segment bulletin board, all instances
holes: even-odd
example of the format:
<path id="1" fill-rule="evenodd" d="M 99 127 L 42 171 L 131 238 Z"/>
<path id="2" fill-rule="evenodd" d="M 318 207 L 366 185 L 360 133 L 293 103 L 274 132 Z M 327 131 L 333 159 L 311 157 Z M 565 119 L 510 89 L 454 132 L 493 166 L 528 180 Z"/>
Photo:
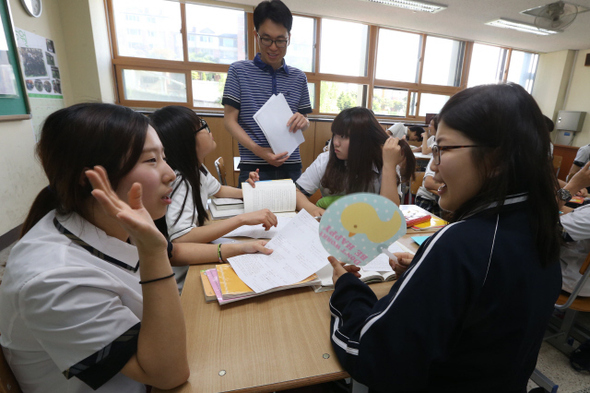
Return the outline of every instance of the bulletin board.
<path id="1" fill-rule="evenodd" d="M 12 21 L 8 0 L 0 0 L 0 121 L 30 119 L 31 117 L 31 111 L 24 85 L 24 80 L 14 34 L 14 27 Z"/>

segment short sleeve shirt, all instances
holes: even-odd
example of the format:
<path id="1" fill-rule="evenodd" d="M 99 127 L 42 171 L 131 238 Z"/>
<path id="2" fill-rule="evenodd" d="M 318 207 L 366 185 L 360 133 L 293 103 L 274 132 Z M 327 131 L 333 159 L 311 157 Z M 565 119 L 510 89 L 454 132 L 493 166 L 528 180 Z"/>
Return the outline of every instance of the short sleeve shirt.
<path id="1" fill-rule="evenodd" d="M 233 63 L 229 69 L 223 93 L 222 104 L 231 106 L 239 110 L 238 123 L 255 143 L 263 147 L 270 147 L 264 134 L 252 116 L 266 103 L 271 96 L 279 93 L 283 94 L 290 108 L 293 113 L 299 112 L 305 114 L 312 112 L 305 73 L 294 67 L 288 66 L 284 61 L 283 66 L 276 70 L 262 61 L 258 53 L 254 60 L 244 60 Z M 240 144 L 239 148 L 241 163 L 268 166 L 270 165 Z M 298 147 L 287 160 L 284 164 L 300 164 L 301 160 Z"/>
<path id="2" fill-rule="evenodd" d="M 428 191 L 424 185 L 424 180 L 425 182 L 426 177 L 431 176 L 429 177 L 434 177 L 434 171 L 431 170 L 432 158 L 429 161 L 427 166 L 425 172 L 422 184 L 419 188 L 416 195 L 428 200 L 432 200 L 430 201 L 436 200 L 436 195 L 429 191 Z"/>
<path id="3" fill-rule="evenodd" d="M 139 265 L 137 249 L 132 245 L 111 237 L 73 212 L 68 217 L 58 216 L 52 211 L 39 221 L 14 247 L 9 257 L 0 292 L 0 342 L 7 360 L 24 392 L 94 392 L 92 385 L 99 392 L 123 391 L 128 392 L 145 392 L 145 386 L 125 376 L 119 372 L 136 351 L 143 305 L 142 292 L 139 283 Z M 64 228 L 100 253 L 92 254 L 63 232 Z M 104 253 L 115 261 L 106 261 Z"/>
<path id="4" fill-rule="evenodd" d="M 585 259 L 590 251 L 590 205 L 586 205 L 575 209 L 571 212 L 560 217 L 560 221 L 564 229 L 574 241 L 566 243 L 561 247 L 560 253 L 560 257 L 562 272 L 562 289 L 571 292 L 574 288 L 577 282 L 582 276 L 579 271 Z M 587 281 L 580 293 L 581 296 L 590 296 L 590 281 Z"/>
<path id="5" fill-rule="evenodd" d="M 573 163 L 577 166 L 579 167 L 583 167 L 590 159 L 590 145 L 586 145 L 579 148 Z"/>

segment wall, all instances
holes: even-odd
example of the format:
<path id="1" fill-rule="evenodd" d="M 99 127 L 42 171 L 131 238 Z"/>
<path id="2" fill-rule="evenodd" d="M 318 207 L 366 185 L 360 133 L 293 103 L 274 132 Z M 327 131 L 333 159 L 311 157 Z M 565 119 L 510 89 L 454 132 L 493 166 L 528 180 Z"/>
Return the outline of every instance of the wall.
<path id="1" fill-rule="evenodd" d="M 579 147 L 590 143 L 590 67 L 583 65 L 587 54 L 590 53 L 590 48 L 588 49 L 579 51 L 576 58 L 569 91 L 565 101 L 564 110 L 575 111 L 582 111 L 587 112 L 584 124 L 582 129 L 574 138 L 573 145 Z"/>
<path id="2" fill-rule="evenodd" d="M 32 120 L 19 121 L 0 122 L 0 176 L 0 199 L 3 203 L 0 209 L 0 236 L 22 223 L 35 196 L 48 183 L 34 155 L 35 143 Z M 62 90 L 66 99 L 71 96 L 71 86 L 68 75 L 69 70 L 66 58 L 66 52 L 61 25 L 60 12 L 57 0 L 44 0 L 43 5 L 43 12 L 40 18 L 34 18 L 26 14 L 19 0 L 9 0 L 14 26 L 53 40 L 60 67 Z"/>

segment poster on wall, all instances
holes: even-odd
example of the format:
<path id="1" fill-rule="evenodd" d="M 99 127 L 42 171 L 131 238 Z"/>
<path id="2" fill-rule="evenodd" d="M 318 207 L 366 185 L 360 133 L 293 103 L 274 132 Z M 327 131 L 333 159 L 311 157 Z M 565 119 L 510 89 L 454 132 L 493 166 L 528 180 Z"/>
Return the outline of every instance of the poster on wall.
<path id="1" fill-rule="evenodd" d="M 29 98 L 43 98 L 62 99 L 60 71 L 53 41 L 44 37 L 16 28 L 15 32 L 25 80 L 25 85 Z"/>
<path id="2" fill-rule="evenodd" d="M 18 96 L 17 92 L 16 77 L 9 58 L 8 53 L 9 49 L 7 40 L 4 31 L 2 19 L 0 17 L 0 95 L 9 96 Z"/>

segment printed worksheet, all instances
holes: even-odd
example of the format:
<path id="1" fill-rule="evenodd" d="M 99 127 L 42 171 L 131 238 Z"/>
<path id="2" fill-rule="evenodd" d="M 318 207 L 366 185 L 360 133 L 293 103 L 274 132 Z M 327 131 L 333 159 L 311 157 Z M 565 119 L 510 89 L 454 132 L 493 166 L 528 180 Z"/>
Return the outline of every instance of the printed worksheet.
<path id="1" fill-rule="evenodd" d="M 278 230 L 277 234 L 267 243 L 266 247 L 272 249 L 273 253 L 269 255 L 259 254 L 248 254 L 227 258 L 236 273 L 251 289 L 258 293 L 280 286 L 294 284 L 312 275 L 326 264 L 328 254 L 320 242 L 318 233 L 319 223 L 303 209 L 282 228 Z"/>
<path id="2" fill-rule="evenodd" d="M 271 239 L 277 234 L 279 230 L 285 227 L 287 223 L 291 221 L 291 217 L 277 217 L 278 222 L 276 227 L 270 228 L 267 232 L 261 224 L 255 225 L 244 225 L 234 230 L 223 236 L 227 238 L 234 237 L 247 237 L 257 239 Z"/>

